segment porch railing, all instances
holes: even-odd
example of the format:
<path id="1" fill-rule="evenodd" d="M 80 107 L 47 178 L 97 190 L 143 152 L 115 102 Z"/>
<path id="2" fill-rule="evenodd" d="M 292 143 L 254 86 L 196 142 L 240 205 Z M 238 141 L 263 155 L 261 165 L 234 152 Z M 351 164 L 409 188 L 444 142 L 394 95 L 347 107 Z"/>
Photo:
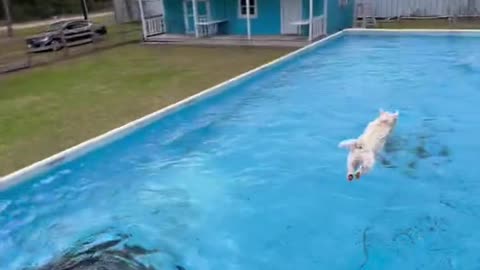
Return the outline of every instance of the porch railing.
<path id="1" fill-rule="evenodd" d="M 164 18 L 163 14 L 159 14 L 161 15 L 157 15 L 145 18 L 145 25 L 146 37 L 148 37 L 156 35 L 163 34 L 166 32 Z"/>
<path id="2" fill-rule="evenodd" d="M 209 33 L 216 34 L 216 32 L 216 29 L 209 29 L 209 26 L 211 25 L 197 25 L 198 29 L 199 37 L 204 37 L 208 36 Z M 198 22 L 200 23 L 204 23 L 208 21 L 208 17 L 205 15 L 199 15 L 198 18 Z M 209 30 L 211 30 L 213 31 L 211 32 Z M 211 33 L 213 32 L 215 32 L 215 33 Z"/>
<path id="3" fill-rule="evenodd" d="M 322 16 L 317 16 L 313 18 L 311 28 L 312 26 L 312 39 L 315 39 L 325 35 L 325 22 L 323 14 Z"/>

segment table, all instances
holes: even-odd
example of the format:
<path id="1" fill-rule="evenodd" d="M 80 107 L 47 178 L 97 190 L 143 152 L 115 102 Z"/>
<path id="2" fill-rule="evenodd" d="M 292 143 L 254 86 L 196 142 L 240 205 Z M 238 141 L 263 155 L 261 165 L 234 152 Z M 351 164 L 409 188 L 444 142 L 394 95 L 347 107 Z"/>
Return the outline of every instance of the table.
<path id="1" fill-rule="evenodd" d="M 218 24 L 219 26 L 222 22 L 223 23 L 228 21 L 225 19 L 221 19 L 219 20 L 211 20 L 199 22 L 197 22 L 197 26 L 205 26 L 206 31 L 205 32 L 205 36 L 209 36 L 209 32 L 214 32 L 215 35 L 218 30 Z M 212 28 L 213 31 L 208 31 Z"/>
<path id="2" fill-rule="evenodd" d="M 310 24 L 310 20 L 302 20 L 298 21 L 295 21 L 290 24 L 297 26 L 297 34 L 300 35 L 302 34 L 301 28 L 303 27 L 301 26 L 305 26 Z"/>

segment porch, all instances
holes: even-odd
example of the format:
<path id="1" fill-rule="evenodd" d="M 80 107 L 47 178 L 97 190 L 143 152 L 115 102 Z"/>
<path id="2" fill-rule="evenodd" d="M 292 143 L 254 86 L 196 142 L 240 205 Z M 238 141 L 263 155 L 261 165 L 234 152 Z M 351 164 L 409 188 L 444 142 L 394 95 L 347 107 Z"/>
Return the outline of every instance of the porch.
<path id="1" fill-rule="evenodd" d="M 138 0 L 142 21 L 144 42 L 201 44 L 224 45 L 290 46 L 299 47 L 322 37 L 326 34 L 326 20 L 324 14 L 326 7 L 327 0 L 180 0 Z M 146 1 L 156 1 L 161 4 L 163 10 L 154 16 L 150 10 L 144 10 Z"/>

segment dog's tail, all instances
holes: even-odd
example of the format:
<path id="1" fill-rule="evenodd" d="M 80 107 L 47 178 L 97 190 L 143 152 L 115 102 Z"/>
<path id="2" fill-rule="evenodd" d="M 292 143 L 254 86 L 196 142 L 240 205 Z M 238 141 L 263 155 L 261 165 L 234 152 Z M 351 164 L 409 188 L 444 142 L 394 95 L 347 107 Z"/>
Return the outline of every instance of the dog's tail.
<path id="1" fill-rule="evenodd" d="M 357 141 L 356 139 L 347 139 L 349 140 L 344 140 L 340 142 L 338 146 L 339 148 L 352 149 L 354 148 Z"/>

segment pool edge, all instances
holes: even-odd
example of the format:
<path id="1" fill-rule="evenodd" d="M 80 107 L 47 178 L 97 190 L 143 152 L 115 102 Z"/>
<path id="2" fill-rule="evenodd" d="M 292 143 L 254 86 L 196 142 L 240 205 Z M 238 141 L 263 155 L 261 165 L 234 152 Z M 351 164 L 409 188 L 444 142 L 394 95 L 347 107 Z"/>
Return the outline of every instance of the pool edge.
<path id="1" fill-rule="evenodd" d="M 64 150 L 6 175 L 0 177 L 0 191 L 34 177 L 86 154 L 105 145 L 128 135 L 139 129 L 148 125 L 160 119 L 165 116 L 193 103 L 198 102 L 205 98 L 222 93 L 227 90 L 229 86 L 249 78 L 254 75 L 314 48 L 344 35 L 345 31 L 341 31 L 314 42 L 275 59 L 218 84 L 201 91 L 193 95 L 129 122 Z"/>
<path id="2" fill-rule="evenodd" d="M 343 29 L 344 34 L 350 35 L 353 34 L 403 34 L 410 35 L 414 34 L 427 35 L 451 35 L 460 36 L 465 35 L 480 36 L 480 29 L 419 29 L 410 28 L 402 29 L 377 29 L 355 28 L 349 28 L 344 30 Z"/>

